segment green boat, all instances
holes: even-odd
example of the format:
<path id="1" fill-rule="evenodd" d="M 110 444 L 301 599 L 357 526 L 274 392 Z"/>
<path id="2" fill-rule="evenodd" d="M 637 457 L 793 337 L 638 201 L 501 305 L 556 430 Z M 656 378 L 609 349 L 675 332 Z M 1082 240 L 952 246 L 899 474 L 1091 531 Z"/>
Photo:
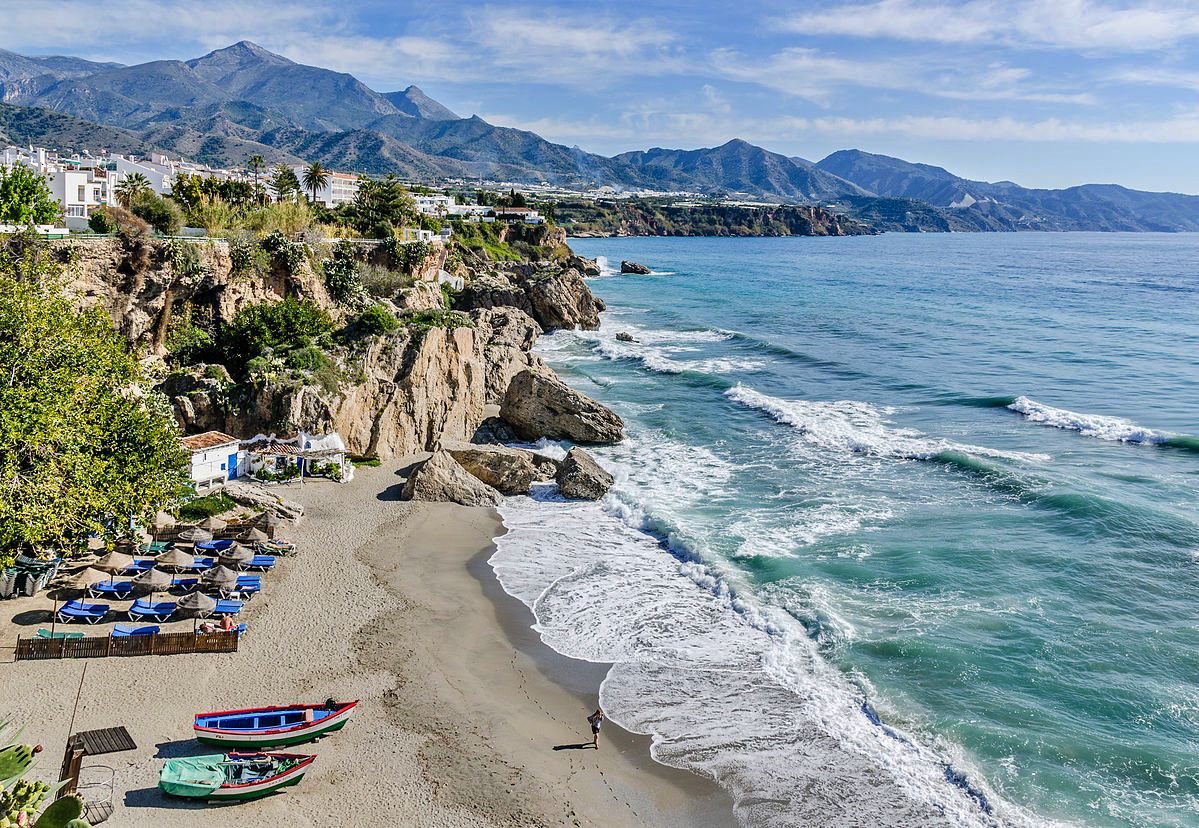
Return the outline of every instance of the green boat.
<path id="1" fill-rule="evenodd" d="M 180 758 L 168 760 L 160 773 L 159 788 L 168 794 L 184 798 L 203 799 L 213 803 L 246 801 L 260 798 L 300 782 L 308 768 L 315 759 L 316 755 L 275 753 L 229 753 Z"/>

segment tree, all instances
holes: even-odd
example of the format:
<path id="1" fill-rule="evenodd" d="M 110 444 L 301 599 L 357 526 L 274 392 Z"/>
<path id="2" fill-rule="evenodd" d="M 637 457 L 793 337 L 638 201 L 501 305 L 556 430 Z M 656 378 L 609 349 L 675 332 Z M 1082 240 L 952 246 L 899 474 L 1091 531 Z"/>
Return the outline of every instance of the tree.
<path id="1" fill-rule="evenodd" d="M 289 298 L 276 302 L 263 302 L 243 307 L 219 333 L 219 345 L 229 369 L 235 376 L 243 376 L 246 362 L 269 352 L 277 354 L 308 345 L 333 330 L 335 326 L 329 314 L 312 301 Z"/>
<path id="2" fill-rule="evenodd" d="M 38 224 L 55 224 L 61 216 L 62 208 L 51 193 L 44 177 L 20 163 L 9 167 L 0 165 L 0 224 L 27 226 Z"/>
<path id="3" fill-rule="evenodd" d="M 274 192 L 276 201 L 283 201 L 293 194 L 300 192 L 300 183 L 294 171 L 289 167 L 283 164 L 279 164 L 275 168 L 269 184 L 270 189 Z"/>
<path id="4" fill-rule="evenodd" d="M 153 192 L 150 182 L 143 173 L 135 172 L 124 176 L 115 189 L 115 195 L 118 202 L 121 206 L 130 209 L 134 201 L 145 194 Z"/>
<path id="5" fill-rule="evenodd" d="M 188 455 L 180 446 L 178 429 L 163 397 L 141 391 L 144 378 L 137 360 L 102 309 L 76 310 L 65 294 L 62 269 L 46 242 L 22 235 L 0 248 L 0 567 L 19 552 L 68 547 L 89 532 L 125 525 L 130 518 L 146 518 L 175 500 L 186 486 Z"/>
<path id="6" fill-rule="evenodd" d="M 152 191 L 145 191 L 134 198 L 129 207 L 131 213 L 147 222 L 158 232 L 164 235 L 176 235 L 182 226 L 183 216 L 181 209 L 175 202 L 162 198 Z"/>
<path id="7" fill-rule="evenodd" d="M 394 177 L 390 176 L 380 180 L 361 178 L 359 188 L 346 212 L 352 226 L 365 236 L 384 238 L 392 235 L 395 227 L 402 226 L 409 220 L 414 220 L 418 214 L 413 199 Z"/>
<path id="8" fill-rule="evenodd" d="M 327 185 L 330 177 L 329 172 L 318 162 L 313 162 L 305 169 L 303 177 L 303 183 L 304 187 L 311 195 L 311 200 L 316 203 L 317 197 L 317 193 Z"/>
<path id="9" fill-rule="evenodd" d="M 259 183 L 259 174 L 265 167 L 265 160 L 263 156 L 259 154 L 254 154 L 249 157 L 247 164 L 248 168 L 253 174 L 253 183 L 255 198 L 257 198 L 260 192 Z"/>

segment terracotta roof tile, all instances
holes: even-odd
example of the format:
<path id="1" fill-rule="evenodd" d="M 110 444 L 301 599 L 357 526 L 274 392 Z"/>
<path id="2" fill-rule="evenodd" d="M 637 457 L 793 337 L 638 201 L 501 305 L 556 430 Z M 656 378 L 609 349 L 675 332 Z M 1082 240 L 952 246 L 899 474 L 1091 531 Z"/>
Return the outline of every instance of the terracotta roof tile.
<path id="1" fill-rule="evenodd" d="M 231 443 L 239 443 L 238 439 L 222 432 L 216 431 L 211 431 L 182 438 L 181 442 L 183 446 L 193 452 L 200 451 Z"/>

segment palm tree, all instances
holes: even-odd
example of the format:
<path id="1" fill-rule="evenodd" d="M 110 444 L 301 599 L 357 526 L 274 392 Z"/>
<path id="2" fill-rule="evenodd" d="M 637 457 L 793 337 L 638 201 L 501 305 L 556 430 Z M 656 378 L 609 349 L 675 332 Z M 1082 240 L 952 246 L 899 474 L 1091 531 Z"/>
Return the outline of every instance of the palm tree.
<path id="1" fill-rule="evenodd" d="M 249 157 L 247 164 L 249 170 L 253 173 L 254 187 L 254 196 L 256 200 L 260 200 L 259 195 L 259 174 L 265 167 L 265 158 L 260 154 L 254 154 Z"/>
<path id="2" fill-rule="evenodd" d="M 302 181 L 306 190 L 311 193 L 311 200 L 315 203 L 317 197 L 317 193 L 327 185 L 330 177 L 329 172 L 318 162 L 312 162 L 304 172 Z"/>
<path id="3" fill-rule="evenodd" d="M 119 204 L 128 210 L 131 204 L 140 196 L 152 190 L 150 182 L 146 176 L 138 171 L 124 176 L 115 189 L 115 196 Z"/>

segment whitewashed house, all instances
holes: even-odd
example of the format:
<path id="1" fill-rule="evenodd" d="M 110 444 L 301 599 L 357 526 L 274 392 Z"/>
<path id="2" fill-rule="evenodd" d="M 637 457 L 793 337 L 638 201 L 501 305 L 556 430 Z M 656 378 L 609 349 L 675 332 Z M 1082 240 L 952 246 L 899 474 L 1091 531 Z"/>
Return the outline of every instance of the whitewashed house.
<path id="1" fill-rule="evenodd" d="M 206 493 L 222 487 L 226 481 L 231 480 L 248 473 L 248 460 L 238 438 L 216 431 L 211 431 L 182 438 L 181 443 L 191 454 L 190 475 L 197 492 Z"/>

